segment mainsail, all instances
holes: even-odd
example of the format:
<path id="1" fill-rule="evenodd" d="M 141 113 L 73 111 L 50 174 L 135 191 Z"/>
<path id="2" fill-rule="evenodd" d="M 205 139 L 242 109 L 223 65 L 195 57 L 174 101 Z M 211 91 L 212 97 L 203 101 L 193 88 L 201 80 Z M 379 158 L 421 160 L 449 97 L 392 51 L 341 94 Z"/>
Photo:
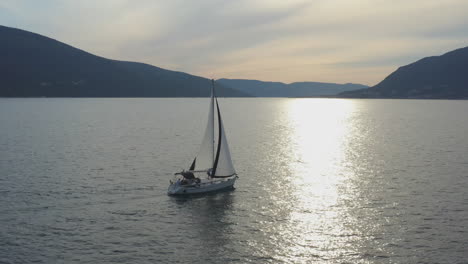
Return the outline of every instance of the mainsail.
<path id="1" fill-rule="evenodd" d="M 213 80 L 211 92 L 210 107 L 208 112 L 208 121 L 200 149 L 198 154 L 191 165 L 190 170 L 211 170 L 211 177 L 216 178 L 230 177 L 236 174 L 232 162 L 228 144 L 218 104 L 214 91 L 214 82 Z M 217 129 L 218 135 L 217 142 L 215 151 L 215 128 Z M 217 122 L 217 126 L 214 125 L 216 120 Z M 214 107 L 216 103 L 216 112 Z M 215 118 L 215 113 L 217 117 L 217 121 Z"/>

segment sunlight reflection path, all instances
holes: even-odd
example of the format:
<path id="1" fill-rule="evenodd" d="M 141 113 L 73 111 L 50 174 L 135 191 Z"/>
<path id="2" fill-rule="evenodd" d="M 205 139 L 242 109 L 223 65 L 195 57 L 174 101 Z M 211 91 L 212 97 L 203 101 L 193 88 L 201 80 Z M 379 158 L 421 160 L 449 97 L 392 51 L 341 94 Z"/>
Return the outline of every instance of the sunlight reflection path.
<path id="1" fill-rule="evenodd" d="M 348 194 L 340 191 L 340 187 L 352 173 L 346 170 L 344 165 L 346 153 L 346 138 L 350 133 L 350 120 L 356 104 L 351 100 L 327 99 L 295 99 L 288 102 L 286 106 L 291 124 L 290 142 L 294 146 L 289 148 L 291 156 L 290 164 L 291 178 L 295 200 L 291 211 L 289 220 L 280 233 L 289 242 L 283 253 L 278 255 L 278 259 L 284 261 L 293 259 L 295 263 L 308 263 L 312 259 L 322 260 L 333 259 L 340 255 L 341 259 L 346 259 L 347 254 L 352 255 L 354 250 L 342 248 L 343 242 L 354 238 L 353 231 L 349 229 L 347 223 L 354 220 L 346 217 L 346 213 L 339 209 L 340 199 L 353 199 L 349 197 L 341 197 Z"/>

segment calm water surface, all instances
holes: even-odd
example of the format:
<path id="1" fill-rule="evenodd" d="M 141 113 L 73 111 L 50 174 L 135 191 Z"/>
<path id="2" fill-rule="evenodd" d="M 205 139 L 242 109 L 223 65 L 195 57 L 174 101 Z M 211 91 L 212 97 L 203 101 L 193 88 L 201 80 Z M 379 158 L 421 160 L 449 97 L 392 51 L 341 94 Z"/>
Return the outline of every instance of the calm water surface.
<path id="1" fill-rule="evenodd" d="M 200 143 L 207 116 L 207 99 L 0 99 L 0 263 L 468 263 L 468 101 L 378 100 L 288 99 L 219 99 L 234 163 L 240 177 L 235 191 L 187 199 L 168 197 L 166 191 L 171 174 L 189 165 Z"/>

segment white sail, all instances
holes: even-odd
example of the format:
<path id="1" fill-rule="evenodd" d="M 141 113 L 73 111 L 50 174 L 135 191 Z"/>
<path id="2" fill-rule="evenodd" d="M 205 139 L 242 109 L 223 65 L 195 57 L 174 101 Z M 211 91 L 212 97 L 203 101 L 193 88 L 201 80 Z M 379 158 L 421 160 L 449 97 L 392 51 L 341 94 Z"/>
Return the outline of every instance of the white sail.
<path id="1" fill-rule="evenodd" d="M 223 124 L 219 111 L 218 112 L 219 116 L 218 119 L 220 123 L 221 134 L 220 141 L 221 139 L 221 144 L 219 144 L 219 154 L 218 161 L 215 173 L 214 177 L 215 176 L 230 176 L 236 174 L 232 161 L 228 144 Z"/>
<path id="2" fill-rule="evenodd" d="M 201 170 L 205 170 L 209 169 L 213 167 L 214 159 L 214 101 L 213 90 L 212 92 L 208 114 L 208 119 L 206 128 L 200 149 L 195 161 L 195 167 L 190 169 Z"/>

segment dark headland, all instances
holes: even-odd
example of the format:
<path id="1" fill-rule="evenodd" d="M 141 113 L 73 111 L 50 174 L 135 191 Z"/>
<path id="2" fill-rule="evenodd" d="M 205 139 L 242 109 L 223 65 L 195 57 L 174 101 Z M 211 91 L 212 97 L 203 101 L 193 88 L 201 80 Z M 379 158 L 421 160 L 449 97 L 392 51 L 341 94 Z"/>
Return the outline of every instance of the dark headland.
<path id="1" fill-rule="evenodd" d="M 354 98 L 381 98 L 426 99 L 468 99 L 468 47 L 452 51 L 440 56 L 427 57 L 405 66 L 399 68 L 375 86 L 369 88 L 341 93 L 337 97 Z"/>

